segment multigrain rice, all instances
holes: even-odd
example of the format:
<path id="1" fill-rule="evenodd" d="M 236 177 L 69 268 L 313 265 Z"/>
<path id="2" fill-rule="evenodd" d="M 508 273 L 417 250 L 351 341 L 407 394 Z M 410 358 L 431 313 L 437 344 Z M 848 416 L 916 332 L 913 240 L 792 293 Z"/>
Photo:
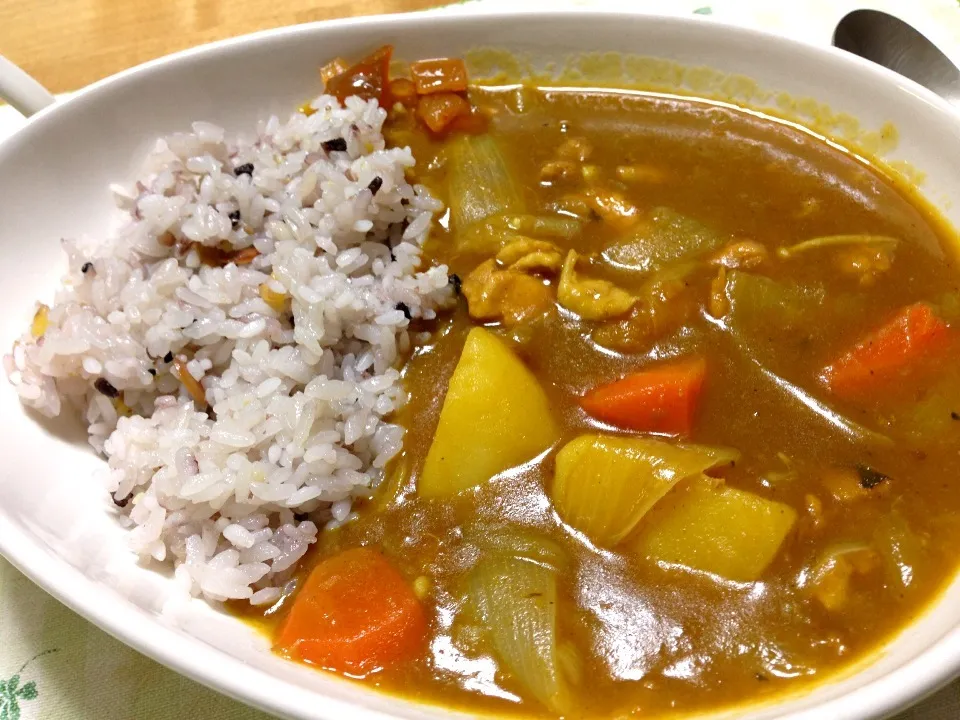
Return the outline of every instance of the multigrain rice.
<path id="1" fill-rule="evenodd" d="M 112 238 L 62 240 L 69 268 L 53 302 L 14 345 L 3 366 L 23 402 L 49 416 L 80 410 L 87 424 L 90 442 L 109 461 L 108 487 L 129 530 L 130 545 L 141 557 L 172 562 L 183 589 L 211 600 L 247 599 L 256 604 L 272 603 L 321 528 L 349 520 L 353 498 L 368 495 L 382 479 L 385 465 L 401 448 L 403 429 L 385 420 L 405 401 L 397 367 L 411 344 L 410 318 L 431 319 L 452 297 L 445 266 L 419 269 L 421 248 L 439 203 L 422 187 L 408 184 L 404 171 L 415 164 L 409 149 L 386 149 L 381 129 L 386 114 L 374 103 L 348 97 L 345 107 L 326 95 L 312 102 L 313 114 L 296 113 L 285 123 L 274 117 L 260 124 L 255 134 L 234 136 L 205 121 L 157 142 L 135 187 L 113 189 L 129 220 Z M 237 262 L 204 264 L 204 259 L 228 258 Z"/>

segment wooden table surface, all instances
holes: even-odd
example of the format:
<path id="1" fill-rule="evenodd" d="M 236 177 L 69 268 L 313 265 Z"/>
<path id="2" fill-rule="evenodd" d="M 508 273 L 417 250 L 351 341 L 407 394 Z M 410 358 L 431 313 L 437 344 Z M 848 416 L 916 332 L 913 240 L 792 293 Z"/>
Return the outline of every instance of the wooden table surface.
<path id="1" fill-rule="evenodd" d="M 202 43 L 268 28 L 330 18 L 419 10 L 442 4 L 441 0 L 240 0 L 0 0 L 0 54 L 22 67 L 53 92 L 74 90 L 110 74 L 153 58 Z"/>

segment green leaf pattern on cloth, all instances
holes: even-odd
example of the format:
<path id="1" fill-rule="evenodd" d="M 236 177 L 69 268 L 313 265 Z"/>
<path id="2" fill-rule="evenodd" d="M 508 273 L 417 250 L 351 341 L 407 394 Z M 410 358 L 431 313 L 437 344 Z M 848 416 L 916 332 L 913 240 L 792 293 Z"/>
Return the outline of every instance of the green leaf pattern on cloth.
<path id="1" fill-rule="evenodd" d="M 37 699 L 38 695 L 36 682 L 32 680 L 20 685 L 22 675 L 28 666 L 35 660 L 43 656 L 57 651 L 55 648 L 40 653 L 22 665 L 17 673 L 5 680 L 0 680 L 0 720 L 21 720 L 21 701 L 31 701 Z"/>
<path id="2" fill-rule="evenodd" d="M 220 695 L 172 672 L 115 640 L 52 599 L 0 557 L 0 720 L 268 720 L 268 716 Z M 865 4 L 899 14 L 938 41 L 950 53 L 960 56 L 960 10 L 957 0 L 873 0 L 867 3 L 856 0 L 714 0 L 705 6 L 704 0 L 522 0 L 460 0 L 457 4 L 430 11 L 438 13 L 491 10 L 534 9 L 554 10 L 560 7 L 599 8 L 707 16 L 725 22 L 768 29 L 812 42 L 829 42 L 834 24 L 847 12 Z M 955 683 L 895 720 L 957 720 L 960 716 L 960 684 Z M 14 128 L 17 124 L 0 122 L 0 136 Z M 6 672 L 18 671 L 3 679 Z"/>

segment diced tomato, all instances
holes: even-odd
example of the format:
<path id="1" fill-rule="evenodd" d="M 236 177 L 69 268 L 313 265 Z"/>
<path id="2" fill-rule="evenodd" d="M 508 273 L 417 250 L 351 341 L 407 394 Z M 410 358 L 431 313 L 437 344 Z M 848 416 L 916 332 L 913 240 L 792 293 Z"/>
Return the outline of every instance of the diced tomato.
<path id="1" fill-rule="evenodd" d="M 418 61 L 411 65 L 411 74 L 418 94 L 423 95 L 442 93 L 462 93 L 467 91 L 467 73 L 465 65 L 462 59 L 454 58 L 445 58 Z"/>
<path id="2" fill-rule="evenodd" d="M 330 78 L 326 83 L 326 92 L 335 97 L 342 103 L 351 95 L 358 96 L 366 100 L 376 99 L 383 108 L 390 108 L 389 67 L 393 46 L 385 45 L 367 57 L 338 75 Z"/>
<path id="3" fill-rule="evenodd" d="M 423 96 L 417 107 L 417 115 L 431 131 L 438 134 L 446 131 L 451 123 L 456 119 L 471 114 L 471 107 L 468 101 L 461 96 L 453 93 L 443 93 L 439 94 Z"/>

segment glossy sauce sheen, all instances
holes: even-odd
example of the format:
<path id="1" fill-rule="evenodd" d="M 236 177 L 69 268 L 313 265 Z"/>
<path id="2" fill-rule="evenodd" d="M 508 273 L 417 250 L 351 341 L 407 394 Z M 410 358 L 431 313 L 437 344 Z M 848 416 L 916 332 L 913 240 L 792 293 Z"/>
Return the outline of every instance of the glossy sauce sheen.
<path id="1" fill-rule="evenodd" d="M 830 399 L 817 374 L 836 356 L 903 306 L 921 300 L 936 304 L 958 292 L 950 233 L 909 192 L 854 156 L 802 130 L 750 112 L 690 99 L 639 94 L 506 88 L 471 91 L 472 102 L 495 113 L 491 131 L 510 162 L 531 212 L 541 211 L 566 191 L 541 185 L 539 171 L 568 136 L 584 137 L 595 147 L 590 161 L 610 177 L 617 165 L 641 164 L 661 171 L 661 181 L 624 185 L 623 193 L 643 211 L 665 205 L 727 236 L 759 240 L 772 252 L 814 236 L 868 232 L 900 238 L 892 268 L 865 288 L 833 269 L 828 250 L 768 264 L 762 274 L 775 279 L 821 283 L 827 293 L 823 311 L 794 327 L 771 327 L 761 365 L 744 357 L 721 322 L 711 321 L 703 310 L 713 270 L 692 275 L 687 290 L 700 307 L 680 329 L 659 338 L 640 354 L 609 353 L 590 342 L 587 325 L 554 308 L 543 320 L 500 330 L 546 389 L 565 442 L 596 427 L 576 402 L 586 390 L 661 359 L 695 351 L 708 359 L 708 373 L 691 441 L 738 448 L 743 458 L 722 474 L 728 485 L 788 504 L 800 514 L 796 526 L 758 582 L 734 583 L 632 557 L 624 544 L 610 552 L 593 549 L 561 524 L 547 497 L 555 452 L 447 501 L 418 500 L 414 488 L 437 423 L 445 388 L 471 326 L 464 299 L 406 366 L 405 382 L 412 399 L 399 419 L 407 428 L 404 454 L 392 465 L 389 483 L 352 523 L 324 535 L 304 572 L 319 558 L 359 544 L 378 546 L 407 579 L 429 576 L 433 590 L 425 603 L 432 624 L 429 651 L 415 662 L 388 667 L 364 681 L 408 698 L 476 711 L 541 715 L 545 710 L 498 667 L 492 651 L 464 636 L 457 617 L 464 576 L 479 555 L 467 538 L 513 524 L 537 528 L 564 547 L 574 560 L 560 579 L 559 632 L 580 650 L 583 682 L 575 690 L 580 716 L 660 716 L 761 700 L 798 690 L 866 657 L 933 600 L 956 570 L 960 499 L 960 423 L 942 422 L 950 402 L 930 399 L 953 393 L 960 411 L 960 368 L 944 359 L 932 373 L 878 399 L 853 403 Z M 895 525 L 893 563 L 854 578 L 844 607 L 829 612 L 804 589 L 811 568 L 827 549 L 845 543 L 874 544 Z M 396 123 L 395 140 L 413 146 L 418 178 L 445 200 L 444 144 Z M 821 479 L 831 467 L 871 467 L 890 477 L 872 496 L 853 502 L 836 501 Z M 893 439 L 890 445 L 851 438 L 771 381 L 771 371 L 854 421 Z M 449 233 L 437 226 L 426 255 L 464 277 L 485 257 L 455 254 Z M 571 245 L 584 254 L 600 252 L 617 234 L 595 221 Z M 930 433 L 914 413 L 923 402 L 933 406 Z M 791 459 L 793 475 L 776 482 L 771 474 L 784 470 L 782 454 Z M 610 270 L 606 276 L 630 291 L 630 277 Z M 285 615 L 282 605 L 262 620 L 272 627 Z M 847 298 L 844 312 L 829 312 L 834 298 Z"/>

